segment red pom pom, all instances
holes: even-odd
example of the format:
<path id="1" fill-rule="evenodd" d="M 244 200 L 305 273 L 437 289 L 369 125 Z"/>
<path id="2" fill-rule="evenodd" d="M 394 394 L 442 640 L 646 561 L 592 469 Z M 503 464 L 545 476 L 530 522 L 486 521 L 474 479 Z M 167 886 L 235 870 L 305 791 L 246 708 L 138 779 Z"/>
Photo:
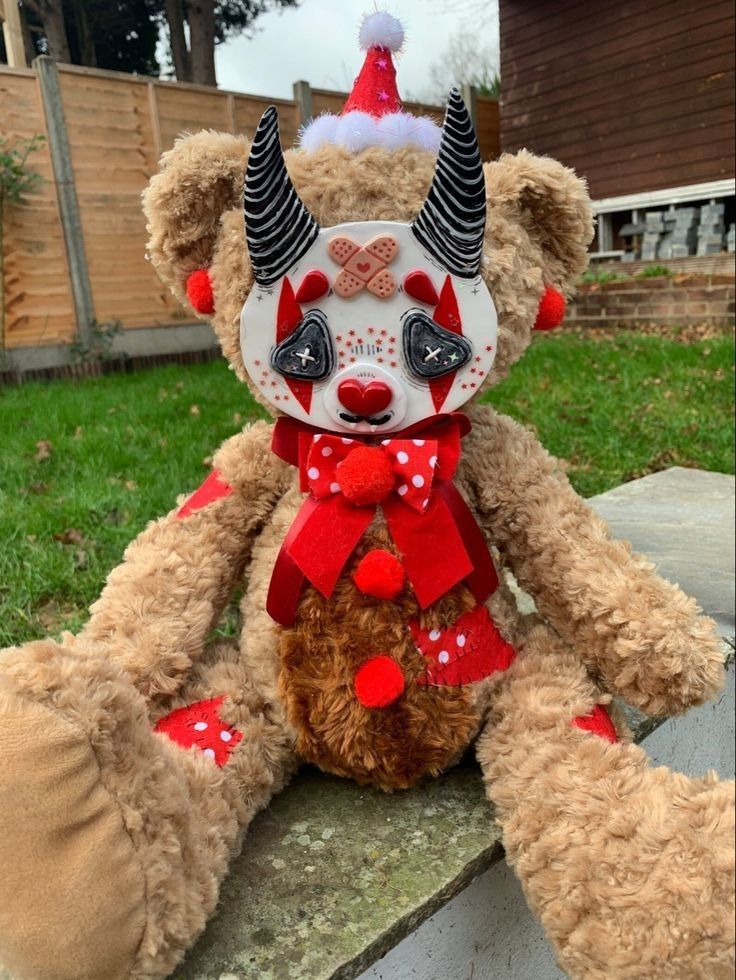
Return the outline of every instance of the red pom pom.
<path id="1" fill-rule="evenodd" d="M 186 284 L 186 293 L 191 306 L 199 313 L 206 315 L 211 315 L 215 309 L 211 279 L 208 270 L 200 269 L 192 273 L 188 278 Z"/>
<path id="2" fill-rule="evenodd" d="M 551 287 L 547 287 L 540 301 L 533 330 L 544 331 L 553 329 L 560 325 L 564 319 L 566 308 L 566 302 L 564 296 L 557 290 Z"/>
<path id="3" fill-rule="evenodd" d="M 404 691 L 405 683 L 403 673 L 397 662 L 390 656 L 383 654 L 374 657 L 363 663 L 356 673 L 354 680 L 354 688 L 357 699 L 365 708 L 380 708 L 387 707 L 399 698 Z"/>
<path id="4" fill-rule="evenodd" d="M 353 579 L 357 587 L 363 594 L 386 600 L 394 599 L 401 591 L 404 585 L 405 577 L 404 569 L 399 559 L 389 552 L 382 549 L 373 549 L 362 558 L 354 572 Z"/>
<path id="5" fill-rule="evenodd" d="M 618 742 L 618 735 L 612 721 L 605 708 L 601 705 L 596 705 L 588 715 L 574 718 L 572 724 L 578 728 L 596 735 L 605 739 L 612 743 Z"/>
<path id="6" fill-rule="evenodd" d="M 349 501 L 357 506 L 364 506 L 377 503 L 384 499 L 393 489 L 395 478 L 391 462 L 384 452 L 377 447 L 360 446 L 350 452 L 348 456 L 337 465 L 336 472 L 337 480 L 343 494 Z"/>

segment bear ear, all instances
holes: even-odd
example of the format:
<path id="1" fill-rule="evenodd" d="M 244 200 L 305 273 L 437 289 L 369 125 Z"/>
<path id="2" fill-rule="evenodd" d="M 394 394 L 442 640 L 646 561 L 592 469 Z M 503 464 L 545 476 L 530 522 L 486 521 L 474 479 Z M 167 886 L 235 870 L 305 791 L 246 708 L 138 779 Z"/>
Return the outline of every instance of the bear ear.
<path id="1" fill-rule="evenodd" d="M 488 383 L 493 384 L 505 377 L 511 364 L 519 358 L 531 340 L 533 327 L 539 323 L 540 305 L 552 289 L 562 302 L 572 293 L 577 278 L 587 266 L 587 247 L 593 236 L 593 213 L 585 182 L 570 169 L 547 157 L 539 157 L 523 150 L 514 155 L 505 155 L 485 166 L 488 218 L 485 235 L 482 274 L 493 297 L 498 315 L 497 355 Z"/>
<path id="2" fill-rule="evenodd" d="M 522 246 L 524 265 L 541 267 L 544 284 L 568 292 L 587 265 L 587 250 L 594 231 L 593 212 L 585 181 L 577 176 L 573 170 L 550 158 L 537 156 L 523 150 L 514 155 L 505 155 L 487 166 L 486 175 L 489 210 L 492 216 L 490 234 L 490 248 L 507 245 L 509 226 L 517 228 L 511 236 L 517 248 Z"/>
<path id="3" fill-rule="evenodd" d="M 149 235 L 148 254 L 158 274 L 182 303 L 188 303 L 199 315 L 210 315 L 214 309 L 209 272 L 220 231 L 222 215 L 229 211 L 241 209 L 245 170 L 249 145 L 246 139 L 211 131 L 204 131 L 177 140 L 173 148 L 162 156 L 159 173 L 152 178 L 143 194 L 143 206 Z"/>

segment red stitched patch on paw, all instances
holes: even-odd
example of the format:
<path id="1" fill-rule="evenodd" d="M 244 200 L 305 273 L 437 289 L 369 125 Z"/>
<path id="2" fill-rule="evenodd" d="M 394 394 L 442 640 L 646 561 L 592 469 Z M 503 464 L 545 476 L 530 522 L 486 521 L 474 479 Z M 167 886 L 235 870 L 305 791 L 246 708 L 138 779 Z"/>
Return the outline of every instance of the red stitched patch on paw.
<path id="1" fill-rule="evenodd" d="M 589 732 L 605 739 L 612 743 L 618 742 L 618 735 L 611 719 L 605 707 L 601 705 L 596 705 L 588 715 L 576 717 L 572 720 L 572 724 L 579 729 Z"/>
<path id="2" fill-rule="evenodd" d="M 229 496 L 233 492 L 233 488 L 221 479 L 218 471 L 214 470 L 204 482 L 188 499 L 176 513 L 177 519 L 185 518 L 219 499 Z"/>
<path id="3" fill-rule="evenodd" d="M 427 673 L 416 682 L 423 686 L 460 686 L 481 680 L 498 670 L 507 670 L 515 656 L 515 649 L 504 640 L 492 620 L 485 606 L 480 605 L 462 615 L 450 628 L 429 630 L 421 628 L 417 619 L 409 623 L 415 643 L 427 661 Z"/>
<path id="4" fill-rule="evenodd" d="M 175 710 L 157 722 L 153 730 L 167 735 L 172 741 L 185 748 L 197 746 L 220 767 L 225 765 L 231 753 L 243 738 L 243 733 L 229 726 L 220 719 L 218 710 L 225 698 L 221 696 L 216 698 L 201 701 Z"/>

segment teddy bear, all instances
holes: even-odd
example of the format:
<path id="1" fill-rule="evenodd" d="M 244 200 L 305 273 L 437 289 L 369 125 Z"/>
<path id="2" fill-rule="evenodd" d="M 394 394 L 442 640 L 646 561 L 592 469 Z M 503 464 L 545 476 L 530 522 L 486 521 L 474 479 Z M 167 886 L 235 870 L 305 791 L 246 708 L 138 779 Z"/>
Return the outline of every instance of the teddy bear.
<path id="1" fill-rule="evenodd" d="M 483 164 L 468 111 L 457 91 L 450 94 L 443 126 L 401 109 L 392 54 L 401 46 L 401 26 L 377 11 L 360 28 L 365 61 L 342 115 L 319 117 L 303 132 L 299 149 L 282 151 L 275 108 L 265 111 L 252 141 L 209 131 L 180 138 L 143 195 L 153 265 L 175 295 L 212 323 L 231 368 L 273 418 L 249 424 L 217 450 L 211 476 L 130 544 L 78 635 L 30 642 L 0 655 L 0 959 L 14 976 L 44 980 L 149 980 L 171 974 L 213 913 L 230 859 L 247 843 L 247 826 L 303 762 L 391 793 L 442 773 L 474 745 L 490 803 L 487 819 L 500 821 L 506 853 L 568 976 L 575 978 L 726 977 L 733 967 L 733 784 L 652 768 L 611 699 L 616 695 L 652 715 L 675 714 L 712 696 L 723 682 L 723 665 L 713 625 L 677 587 L 657 577 L 651 564 L 611 537 L 531 431 L 497 413 L 480 396 L 507 373 L 539 330 L 555 325 L 585 261 L 594 222 L 585 184 L 566 166 L 524 151 Z M 244 586 L 238 639 L 209 639 L 236 586 Z M 522 616 L 509 586 L 510 573 L 535 600 L 536 613 Z"/>

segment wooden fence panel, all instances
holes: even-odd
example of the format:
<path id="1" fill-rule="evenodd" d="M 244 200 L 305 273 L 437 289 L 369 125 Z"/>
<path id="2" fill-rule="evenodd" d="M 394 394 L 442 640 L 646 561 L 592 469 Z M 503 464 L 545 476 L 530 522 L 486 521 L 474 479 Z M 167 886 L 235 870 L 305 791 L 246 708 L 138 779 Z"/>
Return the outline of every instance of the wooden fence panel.
<path id="1" fill-rule="evenodd" d="M 298 135 L 299 123 L 297 105 L 292 101 L 282 100 L 241 95 L 234 95 L 234 101 L 236 132 L 246 136 L 250 141 L 253 137 L 257 125 L 263 113 L 270 105 L 274 105 L 278 111 L 281 142 L 284 148 L 292 147 L 295 143 Z"/>
<path id="2" fill-rule="evenodd" d="M 63 343 L 73 340 L 76 325 L 68 274 L 64 241 L 60 222 L 48 144 L 47 142 L 29 158 L 28 167 L 41 174 L 42 181 L 26 198 L 25 204 L 12 206 L 5 215 L 3 250 L 5 273 L 5 296 L 1 298 L 5 309 L 5 344 L 7 348 Z M 11 143 L 16 139 L 46 134 L 45 119 L 35 76 L 31 70 L 0 67 L 0 131 Z"/>
<path id="3" fill-rule="evenodd" d="M 59 74 L 94 308 L 98 324 L 120 319 L 124 328 L 160 326 L 191 319 L 170 296 L 145 257 L 146 230 L 141 205 L 141 194 L 157 165 L 156 142 L 148 84 L 124 75 L 107 75 L 61 67 Z M 164 112 L 162 130 L 170 124 Z M 212 111 L 208 100 L 206 110 Z"/>
<path id="4" fill-rule="evenodd" d="M 160 123 L 160 136 L 163 151 L 170 149 L 177 137 L 184 133 L 191 133 L 206 129 L 228 132 L 233 132 L 233 122 L 227 93 L 202 87 L 181 86 L 177 84 L 158 83 L 154 85 Z"/>
<path id="5" fill-rule="evenodd" d="M 484 161 L 497 158 L 500 152 L 500 129 L 499 104 L 497 100 L 487 97 L 477 96 L 477 121 L 476 128 L 482 157 Z"/>

